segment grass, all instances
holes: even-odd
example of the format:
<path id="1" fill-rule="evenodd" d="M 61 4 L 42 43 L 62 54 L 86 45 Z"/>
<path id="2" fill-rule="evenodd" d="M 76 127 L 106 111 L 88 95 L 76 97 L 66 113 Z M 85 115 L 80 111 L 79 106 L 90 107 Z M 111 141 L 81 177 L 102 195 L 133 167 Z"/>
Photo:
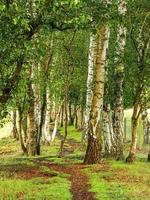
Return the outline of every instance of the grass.
<path id="1" fill-rule="evenodd" d="M 0 180 L 0 199 L 9 200 L 23 199 L 28 200 L 32 199 L 39 200 L 43 199 L 47 200 L 51 199 L 52 200 L 60 199 L 61 200 L 67 200 L 71 199 L 71 195 L 69 191 L 70 185 L 69 181 L 66 178 L 57 176 L 59 177 L 50 178 L 45 180 L 41 178 L 35 178 L 30 180 L 10 179 L 5 180 Z"/>
<path id="2" fill-rule="evenodd" d="M 45 166 L 41 166 L 38 170 L 36 165 L 36 161 L 40 159 L 45 159 L 49 162 L 57 163 L 63 163 L 62 159 L 57 157 L 57 152 L 59 148 L 60 142 L 57 138 L 53 146 L 42 146 L 42 156 L 30 157 L 22 156 L 21 154 L 19 142 L 10 138 L 4 138 L 0 140 L 0 196 L 0 200 L 14 200 L 18 199 L 29 200 L 57 200 L 55 199 L 64 200 L 71 200 L 70 186 L 70 182 L 67 174 L 61 173 L 51 170 Z M 46 174 L 48 173 L 51 176 L 42 176 L 41 173 Z"/>
<path id="3" fill-rule="evenodd" d="M 71 165 L 84 162 L 83 161 L 85 149 L 80 143 L 82 133 L 75 130 L 73 126 L 69 126 L 68 129 L 68 137 L 65 146 L 65 155 L 62 159 L 58 157 L 58 153 L 60 146 L 60 138 L 56 137 L 54 143 L 49 146 L 42 146 L 42 153 L 40 156 L 30 157 L 22 156 L 21 154 L 19 142 L 10 138 L 4 138 L 0 140 L 0 200 L 17 200 L 15 199 L 30 200 L 53 200 L 57 199 L 62 200 L 71 200 L 72 196 L 70 191 L 71 183 L 69 177 L 69 175 L 62 172 L 51 169 L 43 164 L 38 164 L 39 159 L 47 163 L 60 164 L 67 167 Z M 146 162 L 147 152 L 146 150 L 141 149 L 138 153 L 137 161 L 133 164 L 128 164 L 111 160 L 105 160 L 104 163 L 97 165 L 92 165 L 83 170 L 83 173 L 86 173 L 89 178 L 89 182 L 91 185 L 90 191 L 94 192 L 97 199 L 100 200 L 150 200 L 150 164 Z M 64 131 L 62 127 L 59 132 L 63 135 Z"/>
<path id="4" fill-rule="evenodd" d="M 76 141 L 77 142 L 81 142 L 81 139 L 82 135 L 81 131 L 79 131 L 75 130 L 74 126 L 69 126 L 68 129 L 68 134 L 67 139 L 71 139 Z M 60 134 L 62 134 L 63 136 L 64 131 L 64 127 L 63 127 L 59 129 Z"/>
<path id="5" fill-rule="evenodd" d="M 137 162 L 131 165 L 126 164 L 122 162 L 118 162 L 110 160 L 105 162 L 105 164 L 99 165 L 94 165 L 85 170 L 85 174 L 86 172 L 90 178 L 91 190 L 91 191 L 96 193 L 96 195 L 97 199 L 101 200 L 114 200 L 141 200 L 139 199 L 145 200 L 149 200 L 150 198 L 150 165 L 147 163 Z"/>

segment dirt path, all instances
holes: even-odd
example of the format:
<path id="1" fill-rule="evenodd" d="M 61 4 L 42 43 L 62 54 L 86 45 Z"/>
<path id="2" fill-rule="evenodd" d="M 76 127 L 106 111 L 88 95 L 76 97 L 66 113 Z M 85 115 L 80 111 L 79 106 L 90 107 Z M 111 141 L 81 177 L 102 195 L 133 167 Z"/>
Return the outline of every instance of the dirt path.
<path id="1" fill-rule="evenodd" d="M 71 183 L 71 192 L 73 196 L 73 200 L 95 200 L 94 193 L 90 192 L 89 193 L 90 185 L 88 179 L 88 178 L 84 172 L 81 171 L 85 168 L 87 167 L 81 164 L 75 164 L 71 166 L 68 167 L 64 165 L 52 164 L 50 162 L 50 164 L 46 161 L 42 161 L 42 160 L 38 162 L 38 164 L 46 166 L 52 170 L 54 170 L 61 173 L 65 173 L 70 175 L 69 179 Z"/>
<path id="2" fill-rule="evenodd" d="M 54 170 L 61 173 L 65 173 L 69 175 L 69 179 L 71 183 L 71 186 L 70 193 L 71 191 L 73 198 L 71 199 L 76 200 L 95 200 L 94 193 L 90 192 L 90 186 L 89 181 L 87 176 L 82 170 L 86 168 L 86 166 L 82 164 L 74 164 L 74 163 L 68 166 L 64 164 L 58 164 L 50 163 L 46 160 L 40 159 L 38 159 L 38 165 L 43 165 L 48 167 L 49 169 Z M 70 145 L 66 147 L 64 147 L 63 151 L 63 155 L 71 154 L 76 148 L 80 148 L 83 146 L 79 142 L 73 139 L 69 139 L 67 138 L 65 143 Z M 68 161 L 64 156 L 64 160 L 66 160 L 66 163 L 69 163 L 69 159 Z M 61 135 L 58 136 L 61 137 Z"/>
<path id="3" fill-rule="evenodd" d="M 76 200 L 95 200 L 94 193 L 90 192 L 90 186 L 89 181 L 87 176 L 82 170 L 86 168 L 86 166 L 82 164 L 72 164 L 69 166 L 64 165 L 62 164 L 58 164 L 50 163 L 47 161 L 42 160 L 40 161 L 39 159 L 39 164 L 47 166 L 49 169 L 54 170 L 61 173 L 65 173 L 69 175 L 70 175 L 69 179 L 71 183 L 71 191 L 73 198 L 71 199 Z M 70 145 L 66 147 L 64 147 L 63 154 L 64 155 L 70 154 L 71 153 L 77 148 L 81 148 L 82 145 L 80 143 L 73 139 L 66 139 L 66 143 Z M 69 159 L 68 161 L 64 156 L 64 160 L 66 160 L 66 163 L 69 163 Z"/>

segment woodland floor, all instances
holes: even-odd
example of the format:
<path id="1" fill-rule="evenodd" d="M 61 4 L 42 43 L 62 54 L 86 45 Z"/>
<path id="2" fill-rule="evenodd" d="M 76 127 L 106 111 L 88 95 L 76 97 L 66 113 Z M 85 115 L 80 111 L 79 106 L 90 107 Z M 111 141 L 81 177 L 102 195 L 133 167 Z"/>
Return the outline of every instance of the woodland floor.
<path id="1" fill-rule="evenodd" d="M 137 161 L 133 164 L 127 164 L 123 162 L 118 162 L 111 160 L 103 160 L 101 164 L 86 166 L 82 164 L 85 150 L 80 142 L 81 132 L 75 131 L 73 127 L 69 127 L 69 134 L 65 146 L 62 158 L 58 157 L 58 153 L 60 144 L 60 137 L 57 137 L 53 145 L 49 146 L 42 146 L 42 155 L 37 157 L 27 157 L 21 156 L 19 145 L 19 142 L 9 138 L 0 139 L 0 200 L 17 200 L 15 199 L 24 200 L 72 200 L 112 200 L 150 200 L 150 164 L 146 162 L 147 148 L 144 147 L 138 151 L 138 156 Z M 63 134 L 62 128 L 59 133 Z"/>

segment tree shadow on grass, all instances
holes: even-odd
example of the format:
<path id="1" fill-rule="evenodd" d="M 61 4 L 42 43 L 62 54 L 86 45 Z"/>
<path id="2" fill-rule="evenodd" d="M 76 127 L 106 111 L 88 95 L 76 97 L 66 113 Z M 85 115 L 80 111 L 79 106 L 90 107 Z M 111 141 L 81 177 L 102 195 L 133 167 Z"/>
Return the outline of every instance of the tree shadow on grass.
<path id="1" fill-rule="evenodd" d="M 16 178 L 20 179 L 24 179 L 28 180 L 29 179 L 41 177 L 46 178 L 52 177 L 57 175 L 54 173 L 49 172 L 45 172 L 41 171 L 40 166 L 36 165 L 38 166 L 33 166 L 26 164 L 10 164 L 8 165 L 0 165 L 0 176 L 4 178 L 9 178 L 14 179 L 12 178 L 16 179 Z"/>

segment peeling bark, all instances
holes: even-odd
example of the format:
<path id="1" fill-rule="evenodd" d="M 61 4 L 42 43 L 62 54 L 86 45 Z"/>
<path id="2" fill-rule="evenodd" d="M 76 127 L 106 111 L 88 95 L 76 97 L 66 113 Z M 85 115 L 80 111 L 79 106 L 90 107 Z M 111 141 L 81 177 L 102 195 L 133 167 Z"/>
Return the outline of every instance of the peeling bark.
<path id="1" fill-rule="evenodd" d="M 123 119 L 124 115 L 123 98 L 123 92 L 124 72 L 124 64 L 123 62 L 124 52 L 126 41 L 126 29 L 121 23 L 118 28 L 117 43 L 116 49 L 115 66 L 115 89 L 114 94 L 115 98 L 114 103 L 115 101 L 114 110 L 113 123 L 115 138 L 115 144 L 114 148 L 115 150 L 114 155 L 117 161 L 118 160 L 122 160 L 123 158 L 123 150 L 124 146 L 123 141 L 124 136 Z M 118 3 L 118 9 L 119 13 L 122 18 L 125 16 L 126 12 L 126 4 L 125 0 L 119 0 Z"/>
<path id="2" fill-rule="evenodd" d="M 88 67 L 87 84 L 86 101 L 86 106 L 84 116 L 84 127 L 82 139 L 84 143 L 87 141 L 87 133 L 89 117 L 91 108 L 92 100 L 92 89 L 93 83 L 94 63 L 94 58 L 95 44 L 96 46 L 95 42 L 95 38 L 94 35 L 91 34 L 90 37 L 89 55 L 88 62 Z"/>
<path id="3" fill-rule="evenodd" d="M 98 31 L 98 35 L 96 39 L 95 58 L 95 83 L 93 91 L 93 96 L 92 103 L 89 120 L 88 127 L 88 143 L 84 160 L 85 165 L 86 164 L 91 164 L 98 163 L 101 158 L 102 145 L 100 129 L 100 120 L 103 107 L 104 84 L 105 74 L 106 53 L 106 52 L 108 45 L 108 38 L 109 28 L 106 26 L 101 26 Z"/>

